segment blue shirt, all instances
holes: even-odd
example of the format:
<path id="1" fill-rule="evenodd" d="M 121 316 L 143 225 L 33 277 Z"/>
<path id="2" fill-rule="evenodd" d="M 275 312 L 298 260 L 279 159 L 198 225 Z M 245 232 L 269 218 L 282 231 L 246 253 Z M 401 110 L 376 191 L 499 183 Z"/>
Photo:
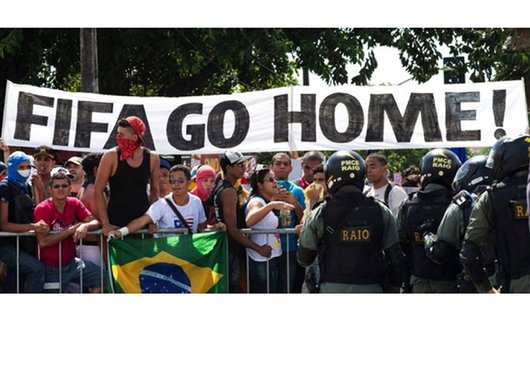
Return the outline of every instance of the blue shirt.
<path id="1" fill-rule="evenodd" d="M 277 183 L 283 187 L 291 193 L 292 193 L 295 198 L 298 202 L 303 210 L 305 209 L 305 196 L 302 188 L 294 184 L 293 182 L 285 180 L 281 180 Z M 297 244 L 298 238 L 295 234 L 289 234 L 289 252 L 296 252 L 297 248 Z M 282 252 L 287 252 L 287 235 L 281 234 L 280 236 L 282 247 Z M 297 225 L 296 214 L 295 210 L 291 210 L 291 219 L 289 227 L 293 228 Z"/>

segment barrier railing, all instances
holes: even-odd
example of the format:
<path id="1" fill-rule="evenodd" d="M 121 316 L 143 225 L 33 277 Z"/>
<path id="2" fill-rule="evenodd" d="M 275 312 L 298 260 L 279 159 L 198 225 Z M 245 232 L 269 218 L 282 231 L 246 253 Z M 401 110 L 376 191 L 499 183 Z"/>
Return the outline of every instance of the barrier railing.
<path id="1" fill-rule="evenodd" d="M 289 257 L 296 249 L 296 247 L 291 247 L 289 236 L 295 234 L 295 228 L 269 229 L 259 230 L 246 228 L 241 230 L 246 236 L 257 234 L 266 235 L 268 244 L 272 235 L 286 235 L 286 248 L 282 255 L 286 255 L 285 259 L 286 263 L 286 285 L 287 293 L 291 293 L 292 279 L 292 272 L 291 263 L 294 258 Z M 106 275 L 109 285 L 112 284 L 111 274 L 109 270 L 110 266 L 108 255 L 108 243 L 107 238 L 103 236 L 102 230 L 88 231 L 88 235 L 95 235 L 99 236 L 97 244 L 99 248 L 99 261 L 89 260 L 100 268 L 100 281 L 103 292 Z M 79 287 L 77 288 L 68 284 L 63 285 L 63 277 L 62 270 L 58 270 L 59 281 L 45 281 L 43 291 L 48 292 L 55 292 L 62 293 L 64 288 L 68 292 L 83 292 L 83 271 L 85 266 L 84 249 L 79 249 L 76 255 L 81 260 L 80 264 L 80 276 Z M 0 232 L 0 238 L 9 237 L 16 238 L 16 293 L 21 293 L 20 274 L 20 237 L 35 236 L 35 232 L 30 232 L 18 233 Z M 250 293 L 250 284 L 252 280 L 250 277 L 250 257 L 247 252 L 245 256 L 246 288 L 247 293 Z M 188 234 L 187 229 L 160 229 L 156 231 L 157 235 L 171 234 L 184 235 Z M 267 276 L 267 293 L 270 293 L 270 270 L 269 263 L 271 259 L 266 258 Z M 58 256 L 59 260 L 59 264 L 58 268 L 62 268 L 62 242 L 58 242 L 59 250 Z M 150 239 L 152 236 L 145 229 L 130 233 L 132 234 L 141 235 L 142 240 L 147 233 Z M 86 247 L 88 240 L 80 238 L 77 247 Z M 227 255 L 226 259 L 227 265 L 227 276 L 229 276 L 228 248 L 227 246 Z M 40 261 L 40 254 L 41 248 L 37 245 L 37 257 Z M 61 231 L 50 231 L 50 234 L 55 234 Z M 8 269 L 8 276 L 12 275 L 9 271 L 13 269 L 12 267 Z M 94 246 L 94 241 L 91 241 L 89 246 Z"/>

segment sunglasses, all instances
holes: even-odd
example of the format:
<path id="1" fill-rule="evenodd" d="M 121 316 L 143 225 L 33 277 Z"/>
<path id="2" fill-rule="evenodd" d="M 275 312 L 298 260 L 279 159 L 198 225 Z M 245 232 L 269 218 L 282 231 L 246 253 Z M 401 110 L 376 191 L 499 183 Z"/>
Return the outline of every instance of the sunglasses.
<path id="1" fill-rule="evenodd" d="M 245 167 L 246 163 L 245 162 L 242 162 L 234 164 L 231 166 Z"/>
<path id="2" fill-rule="evenodd" d="M 186 182 L 186 180 L 182 178 L 170 178 L 169 180 L 170 184 L 182 184 Z"/>
<path id="3" fill-rule="evenodd" d="M 263 179 L 265 180 L 263 181 L 272 182 L 270 183 L 277 181 L 277 178 L 273 177 L 268 177 Z"/>
<path id="4" fill-rule="evenodd" d="M 64 189 L 68 188 L 70 185 L 65 184 L 62 184 L 58 185 L 53 185 L 52 188 L 55 189 L 60 189 L 58 188 Z"/>

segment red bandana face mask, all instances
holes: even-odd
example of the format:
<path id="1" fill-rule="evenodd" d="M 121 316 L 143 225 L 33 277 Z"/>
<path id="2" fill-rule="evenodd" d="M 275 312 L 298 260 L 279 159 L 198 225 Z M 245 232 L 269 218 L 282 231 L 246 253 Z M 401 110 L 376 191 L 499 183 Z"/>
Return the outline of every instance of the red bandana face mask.
<path id="1" fill-rule="evenodd" d="M 122 138 L 119 134 L 116 138 L 117 143 L 120 151 L 120 160 L 125 160 L 131 157 L 136 149 L 140 146 L 140 142 L 138 141 L 131 140 Z"/>

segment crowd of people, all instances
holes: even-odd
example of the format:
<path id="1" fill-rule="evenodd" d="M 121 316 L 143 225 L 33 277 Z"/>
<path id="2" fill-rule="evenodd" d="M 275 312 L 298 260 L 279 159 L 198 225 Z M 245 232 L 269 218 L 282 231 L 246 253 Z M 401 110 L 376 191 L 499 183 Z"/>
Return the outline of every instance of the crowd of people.
<path id="1" fill-rule="evenodd" d="M 294 167 L 290 154 L 275 153 L 270 162 L 253 165 L 253 157 L 227 150 L 219 159 L 219 171 L 206 164 L 191 168 L 182 164 L 174 165 L 144 146 L 145 125 L 140 118 L 133 116 L 118 120 L 116 146 L 102 154 L 90 153 L 58 162 L 56 152 L 48 146 L 38 146 L 30 155 L 20 151 L 12 151 L 2 142 L 5 162 L 0 162 L 0 231 L 20 234 L 0 237 L 0 289 L 4 292 L 43 292 L 49 284 L 58 283 L 61 291 L 106 292 L 107 271 L 105 238 L 139 238 L 134 232 L 145 228 L 156 237 L 164 235 L 157 230 L 184 229 L 193 234 L 206 230 L 225 230 L 228 236 L 228 280 L 230 292 L 273 293 L 332 292 L 366 293 L 397 292 L 433 293 L 484 292 L 530 292 L 530 223 L 528 219 L 527 181 L 530 150 L 530 135 L 499 139 L 487 156 L 475 156 L 464 163 L 449 149 L 433 149 L 424 156 L 418 166 L 412 166 L 403 171 L 400 185 L 391 181 L 386 156 L 373 152 L 364 158 L 355 151 L 337 151 L 327 159 L 321 151 L 309 151 L 301 159 L 302 177 L 294 181 L 288 180 Z M 101 235 L 87 233 L 101 229 Z M 263 234 L 258 230 L 277 230 Z M 257 230 L 248 235 L 244 229 Z"/>

